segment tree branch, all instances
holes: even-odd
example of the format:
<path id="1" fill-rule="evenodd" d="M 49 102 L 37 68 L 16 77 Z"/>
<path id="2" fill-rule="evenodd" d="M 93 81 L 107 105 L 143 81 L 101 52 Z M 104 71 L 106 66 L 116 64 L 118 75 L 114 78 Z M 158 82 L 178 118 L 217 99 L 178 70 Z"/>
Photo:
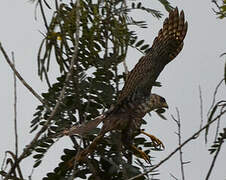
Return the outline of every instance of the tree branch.
<path id="1" fill-rule="evenodd" d="M 176 123 L 178 127 L 178 132 L 176 133 L 178 136 L 178 146 L 181 146 L 181 125 L 180 116 L 178 108 L 176 108 L 177 114 L 177 120 L 172 114 L 171 116 Z M 179 149 L 180 160 L 181 172 L 182 180 L 185 180 L 184 167 L 183 155 L 182 148 Z"/>
<path id="2" fill-rule="evenodd" d="M 15 68 L 14 64 L 12 62 L 9 58 L 0 41 L 0 49 L 2 52 L 7 62 L 13 71 L 14 73 L 17 77 L 22 83 L 36 98 L 49 110 L 50 110 L 48 106 L 47 106 L 45 102 L 42 98 L 42 97 L 37 94 L 39 93 L 36 93 L 33 89 L 23 78 Z"/>
<path id="3" fill-rule="evenodd" d="M 215 156 L 214 156 L 211 164 L 208 172 L 205 180 L 208 180 L 210 176 L 214 166 L 219 153 L 222 145 L 223 144 L 223 140 L 222 140 L 219 147 L 216 152 Z"/>
<path id="4" fill-rule="evenodd" d="M 59 108 L 65 93 L 67 85 L 71 77 L 74 67 L 75 61 L 77 57 L 78 53 L 78 40 L 80 39 L 76 39 L 75 43 L 74 52 L 71 60 L 70 67 L 69 71 L 67 73 L 64 85 L 61 91 L 60 95 L 56 104 L 49 117 L 43 126 L 35 136 L 28 146 L 27 144 L 26 148 L 24 148 L 23 153 L 18 157 L 17 161 L 18 162 L 13 164 L 13 165 L 6 176 L 5 180 L 8 180 L 11 174 L 15 169 L 17 165 L 18 164 L 30 153 L 30 149 L 34 146 L 38 139 L 41 135 L 48 127 L 51 121 L 56 114 Z M 23 82 L 25 82 L 23 79 L 16 70 L 15 68 L 10 61 L 1 44 L 0 42 L 0 48 L 2 51 L 6 59 L 10 66 L 17 75 L 18 79 L 20 76 L 20 80 Z M 26 83 L 25 83 L 27 88 L 44 104 L 44 102 L 38 94 Z M 76 38 L 79 38 L 79 29 L 77 34 L 76 32 Z"/>
<path id="5" fill-rule="evenodd" d="M 13 75 L 14 83 L 14 125 L 15 141 L 15 154 L 17 160 L 18 154 L 18 136 L 17 121 L 17 92 L 16 75 L 14 71 Z M 15 67 L 15 63 L 14 54 L 12 51 L 12 58 L 14 67 Z"/>

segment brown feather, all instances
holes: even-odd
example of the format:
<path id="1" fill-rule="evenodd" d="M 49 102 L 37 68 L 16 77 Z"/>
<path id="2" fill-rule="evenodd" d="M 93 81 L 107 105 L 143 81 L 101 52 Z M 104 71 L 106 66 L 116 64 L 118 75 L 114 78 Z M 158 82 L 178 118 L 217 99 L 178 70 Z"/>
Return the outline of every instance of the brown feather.
<path id="1" fill-rule="evenodd" d="M 170 12 L 169 17 L 164 20 L 163 27 L 159 32 L 158 35 L 154 40 L 153 44 L 150 50 L 146 55 L 141 58 L 134 68 L 129 74 L 124 86 L 118 99 L 118 106 L 125 101 L 127 101 L 136 95 L 135 99 L 141 96 L 145 97 L 149 95 L 153 85 L 159 75 L 165 66 L 167 64 L 175 58 L 179 54 L 183 47 L 183 41 L 185 37 L 187 30 L 187 22 L 184 21 L 184 14 L 182 10 L 179 16 L 177 7 L 175 10 Z"/>

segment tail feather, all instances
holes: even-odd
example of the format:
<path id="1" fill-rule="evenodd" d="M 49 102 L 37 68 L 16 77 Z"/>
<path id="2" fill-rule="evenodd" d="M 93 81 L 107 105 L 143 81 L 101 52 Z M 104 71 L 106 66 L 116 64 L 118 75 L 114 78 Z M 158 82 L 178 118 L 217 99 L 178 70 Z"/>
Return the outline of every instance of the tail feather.
<path id="1" fill-rule="evenodd" d="M 64 133 L 64 135 L 69 135 L 67 136 L 76 135 L 84 136 L 86 135 L 92 130 L 95 128 L 104 120 L 105 116 L 100 116 L 95 119 L 81 125 L 74 126 L 69 129 L 70 130 L 66 130 L 62 133 Z"/>

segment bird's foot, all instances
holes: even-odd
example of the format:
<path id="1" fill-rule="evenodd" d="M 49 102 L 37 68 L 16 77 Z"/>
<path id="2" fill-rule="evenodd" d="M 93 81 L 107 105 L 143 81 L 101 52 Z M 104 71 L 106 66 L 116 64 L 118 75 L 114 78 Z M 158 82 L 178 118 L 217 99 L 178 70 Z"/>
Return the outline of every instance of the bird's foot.
<path id="1" fill-rule="evenodd" d="M 149 156 L 143 151 L 137 148 L 136 146 L 132 145 L 132 148 L 134 152 L 134 155 L 145 160 L 146 162 L 150 164 L 151 162 Z"/>
<path id="2" fill-rule="evenodd" d="M 165 149 L 165 147 L 161 140 L 160 140 L 153 135 L 147 133 L 143 131 L 141 131 L 141 133 L 146 135 L 147 136 L 151 139 L 153 144 L 155 147 L 156 148 Z"/>

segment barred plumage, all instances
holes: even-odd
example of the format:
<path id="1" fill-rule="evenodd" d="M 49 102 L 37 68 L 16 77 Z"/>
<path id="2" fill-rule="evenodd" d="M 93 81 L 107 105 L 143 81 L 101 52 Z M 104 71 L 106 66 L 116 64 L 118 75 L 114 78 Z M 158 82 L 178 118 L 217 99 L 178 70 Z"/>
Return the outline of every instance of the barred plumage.
<path id="1" fill-rule="evenodd" d="M 131 99 L 135 99 L 143 97 L 148 97 L 153 86 L 157 78 L 165 66 L 167 64 L 175 58 L 183 48 L 183 41 L 185 37 L 187 30 L 187 22 L 184 21 L 184 14 L 182 10 L 179 16 L 177 7 L 175 10 L 170 12 L 169 17 L 164 20 L 163 28 L 159 31 L 158 35 L 154 40 L 153 44 L 147 55 L 143 56 L 139 61 L 134 68 L 129 74 L 124 86 L 118 99 L 118 106 L 126 101 L 130 101 Z"/>
<path id="2" fill-rule="evenodd" d="M 97 126 L 100 122 L 104 123 L 99 134 L 87 148 L 77 154 L 75 158 L 76 161 L 81 161 L 88 154 L 93 152 L 97 144 L 106 132 L 113 130 L 121 130 L 123 139 L 124 145 L 131 148 L 132 146 L 132 140 L 134 136 L 134 131 L 140 130 L 141 121 L 145 114 L 155 109 L 168 107 L 164 98 L 154 94 L 151 94 L 151 90 L 157 78 L 166 65 L 171 61 L 179 54 L 183 47 L 183 43 L 187 30 L 187 22 L 184 21 L 184 14 L 182 10 L 179 16 L 178 8 L 175 8 L 164 21 L 163 28 L 159 31 L 158 35 L 155 39 L 151 48 L 147 54 L 141 58 L 132 71 L 130 72 L 116 104 L 110 108 L 108 112 L 101 117 L 89 122 L 85 125 L 79 128 L 74 128 L 66 134 L 70 135 L 83 133 Z M 151 135 L 148 135 L 157 146 L 163 145 L 161 141 Z M 145 161 L 149 159 L 145 153 L 143 154 L 136 148 L 132 148 L 142 154 Z M 143 133 L 147 135 L 147 133 L 141 132 Z"/>

